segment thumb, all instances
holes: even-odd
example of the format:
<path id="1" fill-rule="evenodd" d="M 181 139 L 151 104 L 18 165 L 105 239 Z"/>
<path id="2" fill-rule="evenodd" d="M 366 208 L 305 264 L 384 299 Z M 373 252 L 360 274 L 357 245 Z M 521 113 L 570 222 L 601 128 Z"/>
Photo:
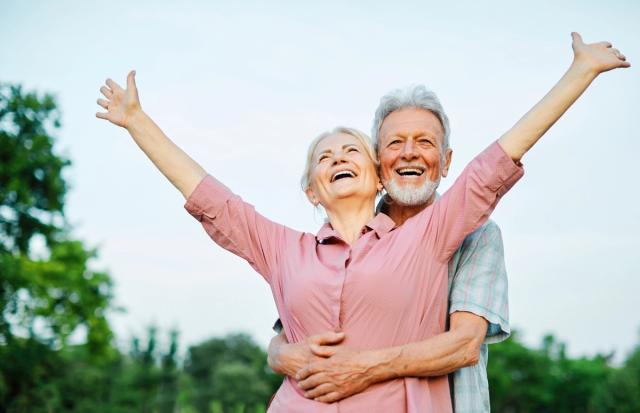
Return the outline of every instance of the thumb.
<path id="1" fill-rule="evenodd" d="M 576 32 L 572 32 L 571 34 L 574 45 L 575 44 L 579 45 L 584 43 L 580 34 Z"/>
<path id="2" fill-rule="evenodd" d="M 337 348 L 334 346 L 324 346 L 315 344 L 311 344 L 310 347 L 311 352 L 315 355 L 319 357 L 322 357 L 327 358 L 332 356 L 337 352 Z"/>
<path id="3" fill-rule="evenodd" d="M 137 87 L 135 81 L 135 77 L 136 73 L 135 70 L 131 70 L 128 75 L 127 78 L 127 88 L 133 90 L 137 90 Z"/>
<path id="4" fill-rule="evenodd" d="M 335 332 L 329 331 L 318 335 L 313 339 L 314 344 L 321 345 L 328 345 L 337 344 L 344 340 L 345 336 L 344 332 Z"/>

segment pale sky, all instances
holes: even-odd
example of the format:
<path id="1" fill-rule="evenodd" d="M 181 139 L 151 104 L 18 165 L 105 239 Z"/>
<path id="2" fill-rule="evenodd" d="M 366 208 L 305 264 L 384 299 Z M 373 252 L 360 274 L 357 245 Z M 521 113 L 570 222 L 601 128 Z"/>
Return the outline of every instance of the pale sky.
<path id="1" fill-rule="evenodd" d="M 109 270 L 116 283 L 116 301 L 128 312 L 111 317 L 121 344 L 153 322 L 163 329 L 179 326 L 183 346 L 233 331 L 246 331 L 266 347 L 277 315 L 268 285 L 246 263 L 215 245 L 183 208 L 183 197 L 157 172 L 124 130 L 94 118 L 99 88 L 108 76 L 123 84 L 128 69 L 136 69 L 142 105 L 168 135 L 207 169 L 266 216 L 297 229 L 315 232 L 323 222 L 298 189 L 307 143 L 319 133 L 341 123 L 369 132 L 377 101 L 388 89 L 422 82 L 438 93 L 452 122 L 453 164 L 445 189 L 474 155 L 502 134 L 557 82 L 572 60 L 570 31 L 579 31 L 587 42 L 609 40 L 627 56 L 634 67 L 603 74 L 524 160 L 526 176 L 506 197 L 493 216 L 503 230 L 510 287 L 510 317 L 512 326 L 523 331 L 526 343 L 537 344 L 548 331 L 567 343 L 572 356 L 616 350 L 620 358 L 640 341 L 640 313 L 635 307 L 640 286 L 638 179 L 640 76 L 640 2 L 531 2 L 520 6 L 508 1 L 485 3 L 463 1 L 450 5 L 422 2 L 325 2 L 321 5 L 298 2 L 183 2 L 143 1 L 132 2 L 30 1 L 4 0 L 0 17 L 0 81 L 21 83 L 27 88 L 56 94 L 63 113 L 63 127 L 58 133 L 58 150 L 74 160 L 66 175 L 71 184 L 66 213 L 75 228 L 74 234 L 100 249 L 100 258 L 94 267 Z"/>

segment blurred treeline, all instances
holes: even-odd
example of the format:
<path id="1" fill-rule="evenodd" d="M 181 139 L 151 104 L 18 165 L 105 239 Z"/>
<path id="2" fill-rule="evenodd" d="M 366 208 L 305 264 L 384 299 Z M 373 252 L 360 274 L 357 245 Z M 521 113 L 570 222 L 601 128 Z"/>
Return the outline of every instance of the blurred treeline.
<path id="1" fill-rule="evenodd" d="M 109 274 L 93 269 L 91 263 L 97 252 L 73 237 L 64 215 L 64 205 L 67 188 L 62 172 L 71 162 L 54 150 L 54 132 L 59 126 L 60 113 L 53 97 L 24 92 L 19 86 L 0 85 L 0 310 L 0 412 L 41 413 L 63 412 L 164 413 L 263 412 L 270 397 L 280 385 L 281 378 L 267 368 L 265 352 L 246 335 L 239 334 L 207 340 L 183 351 L 178 349 L 178 331 L 159 332 L 153 327 L 124 348 L 117 347 L 106 315 L 114 311 L 112 281 Z M 540 348 L 531 349 L 523 345 L 515 334 L 510 340 L 490 348 L 489 377 L 493 411 L 509 413 L 548 412 L 640 412 L 640 345 L 619 368 L 611 366 L 610 355 L 576 359 L 567 358 L 564 345 L 550 336 L 545 338 Z"/>

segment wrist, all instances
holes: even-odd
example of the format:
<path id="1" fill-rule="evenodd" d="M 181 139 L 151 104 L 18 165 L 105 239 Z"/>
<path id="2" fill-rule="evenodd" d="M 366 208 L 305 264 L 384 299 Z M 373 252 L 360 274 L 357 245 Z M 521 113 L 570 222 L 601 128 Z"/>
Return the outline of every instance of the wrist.
<path id="1" fill-rule="evenodd" d="M 587 80 L 591 81 L 599 75 L 600 71 L 589 62 L 585 60 L 575 56 L 568 71 Z"/>
<path id="2" fill-rule="evenodd" d="M 133 110 L 131 114 L 127 117 L 127 121 L 125 127 L 125 128 L 130 132 L 138 128 L 148 117 L 140 107 L 137 109 Z"/>
<path id="3" fill-rule="evenodd" d="M 386 349 L 369 351 L 360 353 L 368 372 L 367 376 L 371 379 L 371 383 L 376 383 L 401 377 L 398 371 L 395 367 L 395 362 L 399 357 L 401 351 L 397 348 L 390 348 Z"/>

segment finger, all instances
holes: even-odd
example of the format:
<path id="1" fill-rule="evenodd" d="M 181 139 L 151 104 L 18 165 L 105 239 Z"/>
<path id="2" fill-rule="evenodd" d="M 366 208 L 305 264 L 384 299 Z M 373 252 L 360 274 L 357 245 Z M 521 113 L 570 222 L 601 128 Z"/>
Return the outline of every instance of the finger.
<path id="1" fill-rule="evenodd" d="M 298 382 L 298 386 L 302 389 L 308 391 L 314 388 L 319 385 L 327 382 L 323 373 L 318 373 L 311 376 L 304 380 Z"/>
<path id="2" fill-rule="evenodd" d="M 625 61 L 626 60 L 626 56 L 621 53 L 618 49 L 613 48 L 611 49 L 617 58 L 623 61 Z"/>
<path id="3" fill-rule="evenodd" d="M 135 70 L 131 70 L 133 71 L 130 71 L 127 77 L 127 88 L 130 89 L 136 90 L 137 88 L 135 81 L 135 77 L 136 73 Z"/>
<path id="4" fill-rule="evenodd" d="M 576 32 L 572 32 L 571 34 L 573 42 L 577 44 L 582 44 L 584 43 L 580 34 Z"/>
<path id="5" fill-rule="evenodd" d="M 335 386 L 329 383 L 324 383 L 309 391 L 304 394 L 305 397 L 311 399 L 322 396 L 335 390 Z"/>
<path id="6" fill-rule="evenodd" d="M 98 112 L 94 115 L 98 118 L 107 120 L 108 119 L 107 117 L 108 113 Z"/>
<path id="7" fill-rule="evenodd" d="M 620 67 L 626 68 L 631 67 L 631 66 L 630 62 L 624 61 L 622 63 L 621 61 Z"/>
<path id="8" fill-rule="evenodd" d="M 320 402 L 325 403 L 332 403 L 340 400 L 344 397 L 339 393 L 335 391 L 333 391 L 319 397 L 317 397 L 313 400 Z"/>
<path id="9" fill-rule="evenodd" d="M 322 333 L 311 337 L 310 339 L 311 343 L 314 343 L 319 345 L 336 344 L 344 340 L 345 335 L 343 332 L 339 332 L 327 331 L 329 332 Z"/>
<path id="10" fill-rule="evenodd" d="M 612 43 L 611 43 L 607 41 L 602 41 L 597 44 L 603 46 L 607 48 L 611 48 L 612 47 Z"/>
<path id="11" fill-rule="evenodd" d="M 108 88 L 104 86 L 102 86 L 101 88 L 100 86 L 100 91 L 106 98 L 111 99 L 113 95 L 113 92 Z"/>
<path id="12" fill-rule="evenodd" d="M 334 346 L 323 346 L 315 344 L 311 344 L 310 349 L 314 355 L 321 357 L 327 358 L 332 356 L 336 353 L 338 349 Z"/>
<path id="13" fill-rule="evenodd" d="M 115 92 L 116 91 L 123 91 L 122 87 L 114 81 L 112 79 L 108 78 L 105 83 L 109 86 L 109 88 Z"/>
<path id="14" fill-rule="evenodd" d="M 108 110 L 109 101 L 108 101 L 104 99 L 97 99 L 97 104 L 104 108 Z"/>
<path id="15" fill-rule="evenodd" d="M 300 369 L 302 370 L 299 370 L 295 377 L 297 381 L 302 381 L 315 374 L 320 372 L 321 370 L 317 368 L 314 364 L 310 364 Z"/>

